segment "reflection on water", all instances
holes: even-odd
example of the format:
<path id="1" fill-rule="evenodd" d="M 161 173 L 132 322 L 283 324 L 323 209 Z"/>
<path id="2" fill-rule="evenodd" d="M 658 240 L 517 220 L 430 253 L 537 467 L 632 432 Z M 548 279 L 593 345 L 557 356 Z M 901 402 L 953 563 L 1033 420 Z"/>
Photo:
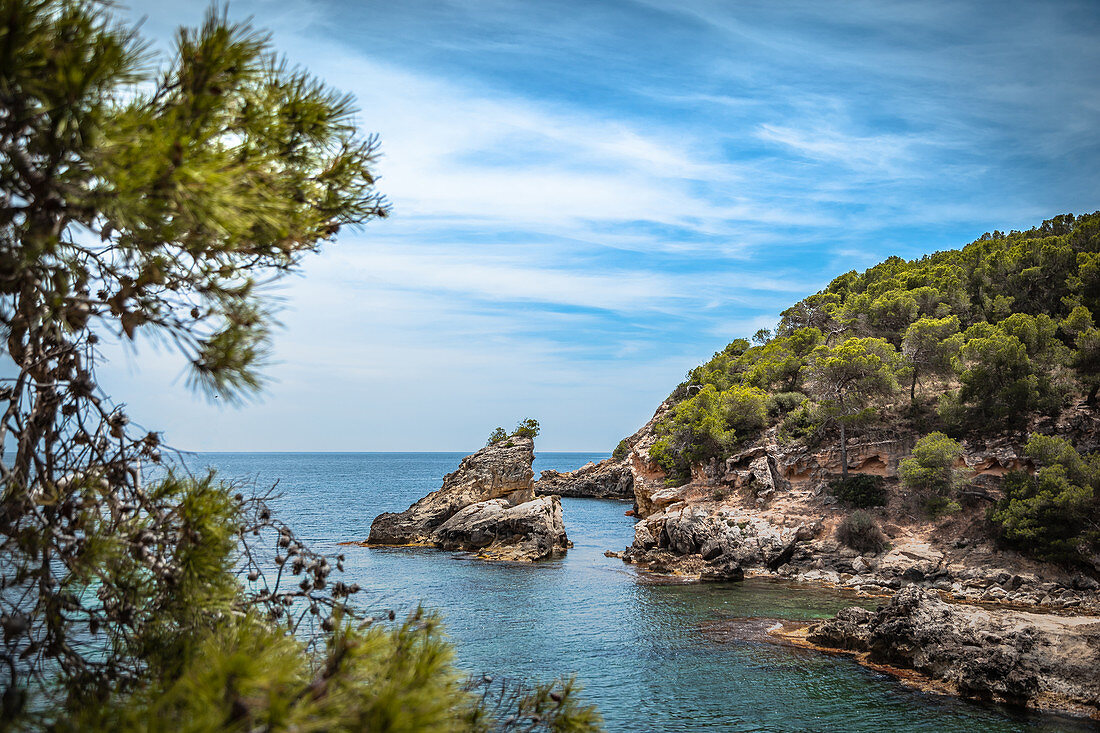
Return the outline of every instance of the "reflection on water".
<path id="1" fill-rule="evenodd" d="M 751 617 L 797 619 L 822 618 L 854 602 L 829 591 L 792 587 L 764 579 L 738 584 L 674 585 L 645 582 L 619 560 L 603 556 L 604 550 L 624 548 L 632 538 L 632 519 L 623 515 L 629 504 L 614 501 L 566 499 L 562 501 L 568 534 L 575 544 L 565 558 L 531 566 L 474 561 L 461 555 L 426 549 L 344 547 L 347 581 L 359 582 L 372 606 L 412 609 L 419 603 L 442 610 L 463 666 L 472 672 L 545 679 L 574 672 L 584 684 L 586 698 L 599 705 L 610 730 L 623 731 L 1032 731 L 1091 730 L 1088 726 L 1056 718 L 1015 714 L 1005 709 L 916 692 L 881 674 L 860 667 L 849 660 L 750 640 L 719 639 L 707 630 L 716 620 Z M 214 465 L 226 476 L 252 478 L 262 487 L 280 479 L 277 510 L 311 545 L 335 553 L 337 541 L 366 539 L 372 518 L 383 511 L 399 511 L 440 485 L 443 475 L 457 466 L 463 454 L 205 454 L 192 458 L 192 466 Z M 585 454 L 540 454 L 534 469 L 568 470 L 604 456 Z"/>

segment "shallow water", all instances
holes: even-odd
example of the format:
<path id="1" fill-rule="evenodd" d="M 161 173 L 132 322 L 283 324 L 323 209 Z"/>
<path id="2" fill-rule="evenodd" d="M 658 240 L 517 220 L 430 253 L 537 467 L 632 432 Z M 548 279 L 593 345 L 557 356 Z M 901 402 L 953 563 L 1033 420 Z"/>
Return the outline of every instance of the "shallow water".
<path id="1" fill-rule="evenodd" d="M 259 488 L 279 480 L 278 513 L 314 548 L 346 554 L 346 581 L 360 583 L 370 604 L 404 611 L 421 603 L 442 611 L 463 666 L 475 673 L 543 679 L 575 673 L 584 686 L 584 698 L 599 705 L 608 729 L 615 731 L 1038 731 L 1093 730 L 1068 719 L 1030 715 L 919 692 L 846 659 L 713 633 L 715 621 L 747 617 L 801 619 L 825 617 L 854 601 L 827 590 L 798 588 L 766 580 L 751 580 L 741 584 L 656 584 L 603 552 L 622 549 L 631 541 L 633 520 L 623 514 L 630 503 L 606 500 L 563 499 L 565 528 L 575 545 L 563 559 L 528 565 L 485 563 L 457 554 L 425 549 L 339 547 L 336 542 L 366 539 L 372 518 L 383 511 L 399 511 L 440 485 L 443 475 L 457 467 L 463 453 L 259 454 L 197 454 L 187 461 L 192 467 L 213 466 L 224 476 L 254 481 Z M 569 470 L 605 455 L 552 453 L 537 455 L 534 470 Z"/>

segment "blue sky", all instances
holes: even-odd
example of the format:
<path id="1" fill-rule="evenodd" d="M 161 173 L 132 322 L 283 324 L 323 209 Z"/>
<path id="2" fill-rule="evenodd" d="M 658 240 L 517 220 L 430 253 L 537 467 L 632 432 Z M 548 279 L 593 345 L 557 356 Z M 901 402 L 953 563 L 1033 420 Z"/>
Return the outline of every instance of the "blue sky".
<path id="1" fill-rule="evenodd" d="M 240 409 L 225 408 L 186 392 L 182 361 L 166 351 L 117 352 L 103 376 L 109 392 L 174 445 L 192 450 L 470 450 L 493 429 L 531 415 L 542 422 L 541 450 L 607 450 L 642 424 L 687 371 L 731 340 L 775 323 L 780 310 L 851 268 L 862 269 L 894 253 L 908 258 L 971 241 L 986 231 L 1027 228 L 1057 213 L 1100 209 L 1100 3 L 559 1 L 379 2 L 234 1 L 229 14 L 272 31 L 275 44 L 291 60 L 359 99 L 361 128 L 381 136 L 380 188 L 393 201 L 393 218 L 344 235 L 274 293 L 283 303 L 270 384 L 262 398 Z M 126 15 L 144 19 L 143 32 L 166 44 L 175 26 L 200 22 L 205 2 L 131 3 Z"/>

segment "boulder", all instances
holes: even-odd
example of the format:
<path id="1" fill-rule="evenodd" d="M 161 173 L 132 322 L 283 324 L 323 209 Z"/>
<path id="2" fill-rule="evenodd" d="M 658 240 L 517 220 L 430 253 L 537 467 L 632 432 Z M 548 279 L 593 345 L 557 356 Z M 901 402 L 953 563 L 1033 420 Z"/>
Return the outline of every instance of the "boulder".
<path id="1" fill-rule="evenodd" d="M 513 437 L 489 446 L 463 459 L 458 469 L 444 477 L 442 488 L 427 495 L 402 512 L 380 514 L 372 523 L 367 545 L 424 545 L 478 552 L 481 557 L 500 559 L 533 560 L 546 557 L 569 546 L 562 521 L 560 501 L 556 496 L 536 499 L 533 478 L 533 440 Z"/>
<path id="2" fill-rule="evenodd" d="M 543 559 L 562 552 L 570 546 L 563 524 L 560 500 L 557 496 L 539 498 L 514 505 L 503 499 L 495 499 L 470 505 L 459 511 L 434 531 L 432 537 L 433 542 L 442 549 L 474 551 L 480 556 L 493 559 L 528 561 Z"/>
<path id="3" fill-rule="evenodd" d="M 606 460 L 596 464 L 589 463 L 574 471 L 562 472 L 551 470 L 542 471 L 539 479 L 535 484 L 536 492 L 547 495 L 552 494 L 570 498 L 601 498 L 634 499 L 634 479 L 630 468 L 622 461 Z"/>

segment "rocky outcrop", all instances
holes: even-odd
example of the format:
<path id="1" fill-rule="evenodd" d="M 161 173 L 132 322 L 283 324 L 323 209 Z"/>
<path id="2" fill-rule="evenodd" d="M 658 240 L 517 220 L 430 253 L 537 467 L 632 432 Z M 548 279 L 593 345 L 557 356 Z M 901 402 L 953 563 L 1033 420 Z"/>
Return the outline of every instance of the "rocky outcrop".
<path id="1" fill-rule="evenodd" d="M 570 498 L 597 498 L 634 499 L 633 475 L 629 467 L 624 462 L 608 459 L 595 464 L 590 462 L 575 471 L 567 472 L 560 472 L 553 470 L 542 471 L 539 479 L 535 484 L 536 492 L 547 494 L 554 494 Z"/>
<path id="2" fill-rule="evenodd" d="M 475 552 L 486 559 L 538 560 L 560 552 L 569 546 L 562 519 L 560 500 L 556 495 L 536 498 L 533 481 L 533 440 L 526 438 L 512 437 L 482 449 L 463 459 L 458 469 L 445 477 L 441 489 L 432 492 L 402 512 L 380 514 L 372 523 L 367 545 L 420 545 Z"/>
<path id="3" fill-rule="evenodd" d="M 1088 567 L 1069 569 L 1037 561 L 998 544 L 986 518 L 989 507 L 1003 495 L 1003 477 L 1010 471 L 1032 469 L 1017 433 L 965 440 L 958 468 L 968 475 L 968 484 L 956 495 L 961 506 L 956 513 L 934 518 L 928 515 L 921 496 L 908 492 L 898 479 L 899 463 L 909 455 L 917 435 L 892 429 L 848 441 L 848 472 L 876 476 L 883 482 L 887 505 L 867 510 L 884 533 L 882 550 L 855 550 L 838 541 L 837 528 L 852 510 L 833 495 L 828 482 L 842 472 L 840 452 L 830 440 L 817 445 L 783 443 L 774 427 L 729 458 L 695 467 L 689 482 L 671 487 L 663 471 L 648 455 L 657 436 L 655 426 L 672 408 L 666 401 L 643 428 L 626 440 L 631 450 L 623 462 L 632 471 L 637 522 L 633 544 L 618 555 L 650 571 L 706 580 L 713 577 L 715 568 L 735 563 L 748 574 L 774 574 L 795 580 L 842 586 L 867 595 L 889 595 L 909 582 L 946 593 L 958 600 L 1029 605 L 1042 609 L 1100 614 L 1100 556 Z M 1057 427 L 1085 435 L 1099 428 L 1100 412 L 1078 406 L 1058 418 Z"/>
<path id="4" fill-rule="evenodd" d="M 496 499 L 471 505 L 461 510 L 436 529 L 432 537 L 435 544 L 444 549 L 474 551 L 486 559 L 509 560 L 527 560 L 544 558 L 567 550 L 569 543 L 563 526 L 561 505 L 558 496 L 537 498 L 517 505 L 510 504 L 506 499 Z"/>
<path id="5" fill-rule="evenodd" d="M 956 692 L 964 696 L 1100 716 L 1100 617 L 1069 617 L 948 603 L 931 591 L 912 586 L 900 590 L 889 603 L 875 612 L 856 607 L 843 610 L 834 618 L 809 628 L 805 638 L 814 645 L 857 653 L 867 662 L 911 669 L 947 684 Z"/>
<path id="6" fill-rule="evenodd" d="M 745 518 L 726 512 L 713 512 L 703 506 L 688 506 L 675 510 L 667 510 L 635 524 L 635 541 L 621 556 L 626 561 L 638 564 L 654 572 L 699 576 L 701 580 L 741 580 L 745 569 L 757 568 L 774 571 L 796 559 L 796 554 L 805 554 L 805 548 L 798 543 L 813 537 L 816 528 L 801 525 L 793 528 L 777 527 L 762 519 L 751 517 Z"/>

